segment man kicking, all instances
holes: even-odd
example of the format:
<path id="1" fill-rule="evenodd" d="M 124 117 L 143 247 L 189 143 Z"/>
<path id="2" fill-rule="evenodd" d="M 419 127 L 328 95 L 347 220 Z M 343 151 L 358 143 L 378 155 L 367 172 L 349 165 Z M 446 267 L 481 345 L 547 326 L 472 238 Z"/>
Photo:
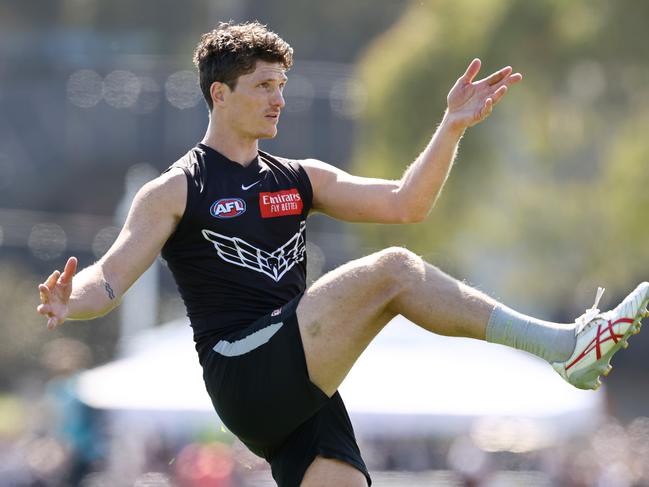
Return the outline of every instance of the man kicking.
<path id="1" fill-rule="evenodd" d="M 258 23 L 226 24 L 203 35 L 193 55 L 210 115 L 206 134 L 201 142 L 156 179 L 144 185 L 135 198 L 122 231 L 110 250 L 97 262 L 76 274 L 77 260 L 71 256 L 62 273 L 56 270 L 39 288 L 41 304 L 37 308 L 51 330 L 69 319 L 83 320 L 101 316 L 116 307 L 124 293 L 161 253 L 168 263 L 186 305 L 208 393 L 223 423 L 249 447 L 269 462 L 275 479 L 280 487 L 315 486 L 360 487 L 371 483 L 338 388 L 354 363 L 374 337 L 398 313 L 433 333 L 492 341 L 528 351 L 550 362 L 563 378 L 578 388 L 598 388 L 600 375 L 610 372 L 610 358 L 639 328 L 649 297 L 649 283 L 642 283 L 616 309 L 600 314 L 596 304 L 572 324 L 557 324 L 522 315 L 444 273 L 404 248 L 389 248 L 334 269 L 306 289 L 306 218 L 314 210 L 345 221 L 391 223 L 419 222 L 427 216 L 447 178 L 464 130 L 484 120 L 520 76 L 508 66 L 476 82 L 481 62 L 475 58 L 448 94 L 446 111 L 429 144 L 398 181 L 356 177 L 316 159 L 296 160 L 273 156 L 258 149 L 258 139 L 275 137 L 284 99 L 282 94 L 292 62 L 292 49 L 284 40 Z"/>

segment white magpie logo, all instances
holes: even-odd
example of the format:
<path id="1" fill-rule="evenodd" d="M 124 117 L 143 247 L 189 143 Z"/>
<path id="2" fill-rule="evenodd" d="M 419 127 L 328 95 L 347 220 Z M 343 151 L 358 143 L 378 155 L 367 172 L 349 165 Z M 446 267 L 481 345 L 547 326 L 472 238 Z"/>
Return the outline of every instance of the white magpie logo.
<path id="1" fill-rule="evenodd" d="M 213 243 L 219 257 L 227 262 L 259 272 L 266 275 L 277 282 L 297 263 L 303 261 L 306 253 L 305 232 L 306 222 L 301 220 L 299 231 L 282 246 L 271 252 L 260 249 L 238 237 L 229 237 L 206 229 L 202 230 L 203 237 Z"/>

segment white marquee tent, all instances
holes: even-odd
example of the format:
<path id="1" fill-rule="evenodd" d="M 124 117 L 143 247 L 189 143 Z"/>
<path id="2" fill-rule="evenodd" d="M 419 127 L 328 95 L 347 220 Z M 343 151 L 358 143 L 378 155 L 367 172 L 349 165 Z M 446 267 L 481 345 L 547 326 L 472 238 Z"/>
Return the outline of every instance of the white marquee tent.
<path id="1" fill-rule="evenodd" d="M 566 435 L 588 430 L 603 416 L 605 405 L 605 392 L 580 391 L 568 385 L 545 363 L 530 355 L 503 347 L 474 340 L 443 337 L 431 334 L 397 316 L 380 334 L 361 357 L 340 388 L 358 434 L 367 437 L 429 435 L 448 436 L 466 433 L 477 425 L 489 430 L 515 427 L 528 438 L 536 431 L 540 447 Z M 188 422 L 218 424 L 218 419 L 203 386 L 202 374 L 193 345 L 191 330 L 186 320 L 178 320 L 141 333 L 129 345 L 121 359 L 82 373 L 78 381 L 78 396 L 89 406 L 119 414 L 156 418 L 170 427 L 184 427 Z"/>

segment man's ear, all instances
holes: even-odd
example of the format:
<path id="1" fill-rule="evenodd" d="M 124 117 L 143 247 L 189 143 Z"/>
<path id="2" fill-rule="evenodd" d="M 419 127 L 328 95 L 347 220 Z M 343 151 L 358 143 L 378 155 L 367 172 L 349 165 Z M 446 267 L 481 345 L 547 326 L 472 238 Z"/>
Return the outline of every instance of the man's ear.
<path id="1" fill-rule="evenodd" d="M 214 106 L 219 105 L 223 103 L 225 98 L 226 93 L 230 91 L 229 87 L 224 83 L 216 81 L 211 84 L 210 89 L 210 93 L 212 100 Z"/>

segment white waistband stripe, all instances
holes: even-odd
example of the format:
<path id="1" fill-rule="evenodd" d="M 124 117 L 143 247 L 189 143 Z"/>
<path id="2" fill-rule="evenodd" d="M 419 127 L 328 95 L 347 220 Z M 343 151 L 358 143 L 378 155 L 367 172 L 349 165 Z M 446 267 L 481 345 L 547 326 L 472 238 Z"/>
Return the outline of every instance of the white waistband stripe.
<path id="1" fill-rule="evenodd" d="M 255 349 L 268 342 L 277 331 L 283 326 L 283 322 L 281 322 L 272 324 L 253 333 L 240 340 L 229 342 L 225 340 L 220 340 L 213 348 L 214 351 L 224 356 L 231 357 L 243 355 Z"/>

